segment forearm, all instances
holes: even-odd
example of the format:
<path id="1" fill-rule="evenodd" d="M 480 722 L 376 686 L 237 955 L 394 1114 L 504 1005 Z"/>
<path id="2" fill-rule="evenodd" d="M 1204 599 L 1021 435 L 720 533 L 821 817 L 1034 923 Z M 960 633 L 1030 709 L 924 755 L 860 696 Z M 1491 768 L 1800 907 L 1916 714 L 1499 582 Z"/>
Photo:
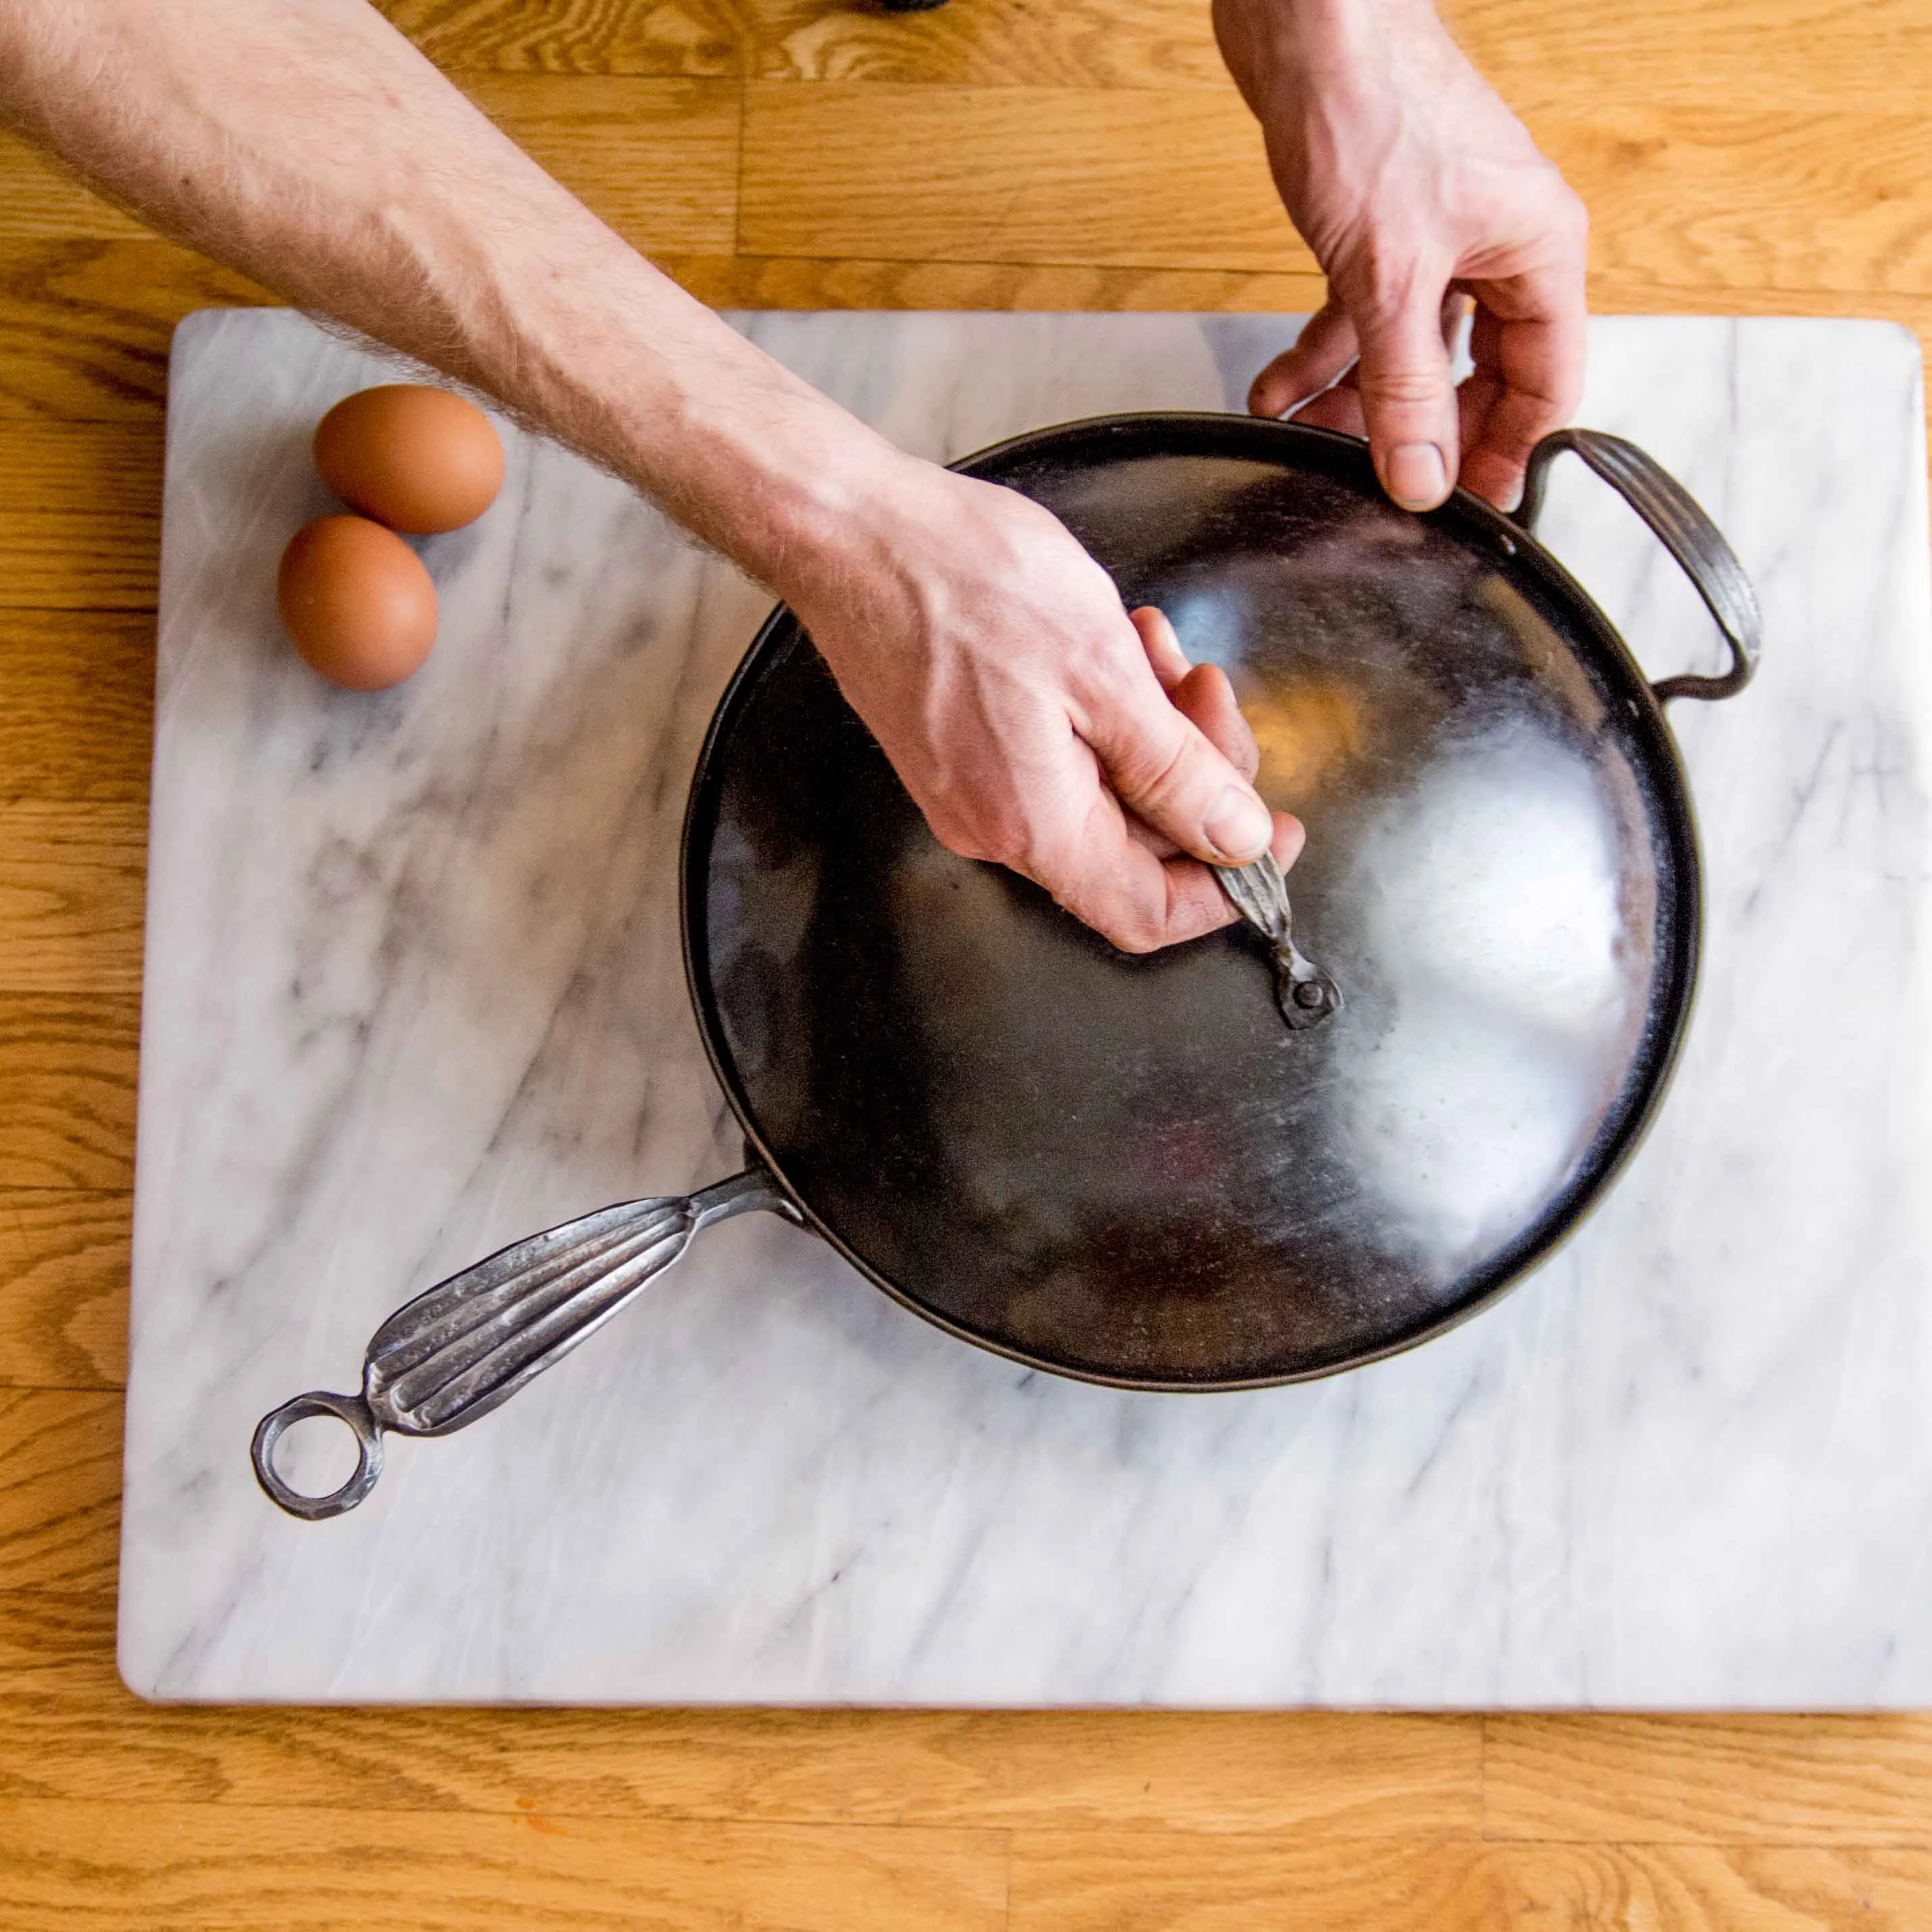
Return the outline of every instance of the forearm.
<path id="1" fill-rule="evenodd" d="M 1205 861 L 1244 864 L 1274 838 L 1278 862 L 1292 862 L 1299 828 L 1269 811 L 1208 730 L 1233 706 L 1188 674 L 1177 644 L 1157 652 L 1123 609 L 1116 586 L 1051 514 L 1022 496 L 908 458 L 757 350 L 642 261 L 498 133 L 361 0 L 0 0 L 0 115 L 39 138 L 112 199 L 294 298 L 482 389 L 641 486 L 790 604 L 941 839 L 956 852 L 1014 865 L 1119 944 L 1143 950 L 1206 933 L 1234 916 Z"/>
<path id="2" fill-rule="evenodd" d="M 1211 0 L 1214 23 L 1228 64 L 1252 109 L 1261 116 L 1283 88 L 1302 89 L 1315 77 L 1341 82 L 1373 68 L 1376 48 L 1394 34 L 1412 40 L 1419 26 L 1445 33 L 1431 0 Z"/>
<path id="3" fill-rule="evenodd" d="M 158 227 L 243 269 L 296 302 L 376 338 L 483 392 L 640 485 L 700 535 L 785 594 L 812 592 L 814 574 L 838 569 L 856 494 L 874 490 L 895 454 L 871 432 L 754 348 L 644 261 L 524 155 L 362 0 L 0 0 L 0 115 L 52 149 L 92 184 Z"/>

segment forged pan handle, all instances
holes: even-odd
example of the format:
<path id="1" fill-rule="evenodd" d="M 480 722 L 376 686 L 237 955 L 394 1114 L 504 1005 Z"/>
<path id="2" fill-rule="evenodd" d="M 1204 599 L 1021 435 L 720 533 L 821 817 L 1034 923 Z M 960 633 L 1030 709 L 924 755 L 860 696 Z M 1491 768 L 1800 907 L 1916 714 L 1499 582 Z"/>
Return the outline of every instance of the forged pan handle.
<path id="1" fill-rule="evenodd" d="M 385 1432 L 430 1437 L 451 1433 L 489 1412 L 587 1339 L 680 1257 L 699 1228 L 742 1213 L 769 1209 L 796 1220 L 797 1211 L 770 1174 L 755 1166 L 688 1197 L 654 1197 L 607 1208 L 514 1244 L 427 1291 L 387 1318 L 368 1345 L 362 1392 L 351 1396 L 318 1390 L 296 1396 L 263 1418 L 254 1434 L 251 1455 L 260 1486 L 285 1511 L 308 1520 L 334 1517 L 353 1508 L 370 1492 L 381 1472 Z M 343 1486 L 326 1496 L 309 1496 L 291 1489 L 274 1466 L 279 1438 L 292 1423 L 326 1414 L 344 1421 L 357 1437 L 357 1468 Z"/>
<path id="2" fill-rule="evenodd" d="M 1733 550 L 1708 517 L 1676 481 L 1643 451 L 1628 440 L 1604 432 L 1574 428 L 1557 430 L 1538 442 L 1528 461 L 1522 500 L 1514 520 L 1532 531 L 1542 505 L 1549 466 L 1560 453 L 1570 450 L 1614 489 L 1666 547 L 1697 590 L 1730 648 L 1731 668 L 1720 676 L 1682 675 L 1663 680 L 1651 687 L 1660 704 L 1681 697 L 1714 700 L 1736 694 L 1749 681 L 1760 660 L 1762 621 L 1755 592 Z"/>

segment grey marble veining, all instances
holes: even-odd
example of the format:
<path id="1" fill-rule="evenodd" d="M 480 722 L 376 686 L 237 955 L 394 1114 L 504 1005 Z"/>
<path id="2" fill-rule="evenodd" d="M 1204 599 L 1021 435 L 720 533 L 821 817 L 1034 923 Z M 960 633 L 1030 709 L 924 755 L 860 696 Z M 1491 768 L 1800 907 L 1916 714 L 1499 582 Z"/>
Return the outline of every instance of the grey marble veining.
<path id="1" fill-rule="evenodd" d="M 950 1340 L 887 1301 L 809 1236 L 761 1216 L 722 1227 L 581 1352 L 470 1431 L 440 1442 L 393 1438 L 382 1485 L 353 1516 L 316 1526 L 284 1518 L 254 1488 L 246 1447 L 257 1416 L 302 1388 L 353 1388 L 372 1328 L 400 1300 L 509 1239 L 614 1199 L 696 1186 L 732 1171 L 737 1148 L 684 1001 L 674 884 L 684 787 L 713 702 L 769 602 L 609 478 L 514 432 L 503 498 L 476 526 L 424 546 L 443 603 L 442 639 L 417 680 L 374 698 L 325 688 L 280 639 L 272 590 L 281 544 L 327 501 L 306 464 L 307 435 L 328 402 L 388 371 L 290 314 L 209 311 L 182 326 L 172 368 L 120 1622 L 123 1673 L 145 1695 L 183 1699 L 1852 1706 L 1932 1703 L 1932 1285 L 1927 1256 L 1928 574 L 1920 365 L 1912 339 L 1885 325 L 1803 321 L 1599 320 L 1582 422 L 1634 437 L 1676 472 L 1731 536 L 1765 602 L 1765 669 L 1735 704 L 1676 706 L 1706 847 L 1707 954 L 1700 1006 L 1674 1091 L 1638 1159 L 1579 1236 L 1502 1306 L 1420 1352 L 1329 1382 L 1233 1396 L 1138 1396 L 1036 1376 Z M 739 326 L 910 448 L 948 458 L 1033 424 L 1119 408 L 1231 406 L 1295 325 L 1282 317 L 758 314 Z M 1558 477 L 1544 530 L 1657 674 L 1717 661 L 1702 607 L 1627 512 L 1572 463 Z"/>

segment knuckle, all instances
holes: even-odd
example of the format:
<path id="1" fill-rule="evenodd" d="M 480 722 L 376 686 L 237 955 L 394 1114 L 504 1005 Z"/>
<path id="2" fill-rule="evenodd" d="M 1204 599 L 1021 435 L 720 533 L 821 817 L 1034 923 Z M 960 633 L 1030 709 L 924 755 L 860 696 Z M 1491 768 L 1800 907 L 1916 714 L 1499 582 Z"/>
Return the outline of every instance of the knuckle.
<path id="1" fill-rule="evenodd" d="M 1117 951 L 1138 957 L 1160 950 L 1167 939 L 1160 918 L 1134 893 L 1115 892 L 1104 900 L 1090 899 L 1084 905 L 1067 900 L 1061 902 L 1102 934 Z"/>
<path id="2" fill-rule="evenodd" d="M 1111 930 L 1106 930 L 1105 935 L 1116 950 L 1131 956 L 1144 956 L 1161 949 L 1166 936 L 1150 920 L 1138 914 L 1112 920 Z"/>
<path id="3" fill-rule="evenodd" d="M 1380 409 L 1433 406 L 1438 402 L 1446 386 L 1446 376 L 1409 367 L 1376 367 L 1365 363 L 1360 372 L 1360 392 L 1365 404 Z"/>
<path id="4" fill-rule="evenodd" d="M 1580 247 L 1586 243 L 1592 225 L 1586 202 L 1567 182 L 1562 184 L 1562 202 L 1561 229 L 1567 237 Z"/>
<path id="5" fill-rule="evenodd" d="M 940 844 L 957 856 L 970 860 L 1009 863 L 1016 842 L 1010 827 L 998 817 L 989 818 L 984 814 L 971 814 L 946 805 L 928 806 L 926 814 L 928 826 Z"/>
<path id="6" fill-rule="evenodd" d="M 1131 693 L 1135 672 L 1138 668 L 1115 627 L 1110 624 L 1102 627 L 1084 627 L 1066 647 L 1060 667 L 1068 688 L 1089 704 L 1111 706 L 1125 702 Z M 1136 652 L 1144 659 L 1144 652 L 1136 633 L 1133 636 Z"/>
<path id="7" fill-rule="evenodd" d="M 1366 250 L 1350 284 L 1348 306 L 1359 326 L 1384 327 L 1403 314 L 1414 302 L 1424 278 L 1424 251 L 1419 243 L 1403 235 L 1380 237 Z"/>
<path id="8" fill-rule="evenodd" d="M 965 855 L 1012 868 L 1027 871 L 1031 844 L 1024 826 L 1002 818 L 979 830 L 970 839 L 974 850 Z"/>
<path id="9" fill-rule="evenodd" d="M 968 831 L 952 826 L 928 815 L 928 826 L 941 847 L 955 856 L 967 860 L 980 861 L 991 859 L 994 856 L 984 841 Z"/>
<path id="10" fill-rule="evenodd" d="M 1189 740 L 1178 733 L 1172 743 L 1164 746 L 1143 735 L 1124 748 L 1114 763 L 1113 774 L 1117 786 L 1127 793 L 1133 802 L 1159 809 L 1172 802 L 1184 787 L 1190 765 Z"/>

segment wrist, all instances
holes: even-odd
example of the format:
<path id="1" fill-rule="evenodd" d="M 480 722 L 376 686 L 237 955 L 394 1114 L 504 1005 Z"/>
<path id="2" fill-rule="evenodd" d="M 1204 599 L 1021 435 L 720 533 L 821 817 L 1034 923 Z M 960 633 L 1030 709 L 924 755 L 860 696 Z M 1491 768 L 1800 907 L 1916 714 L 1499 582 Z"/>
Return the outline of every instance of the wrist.
<path id="1" fill-rule="evenodd" d="M 896 577 L 893 532 L 932 466 L 912 457 L 801 382 L 785 406 L 760 419 L 749 442 L 726 426 L 713 466 L 715 475 L 738 479 L 725 488 L 729 526 L 712 538 L 745 570 L 796 610 L 808 627 L 832 628 L 835 616 L 892 600 L 884 580 Z"/>
<path id="2" fill-rule="evenodd" d="M 739 333 L 598 226 L 584 248 L 551 250 L 542 276 L 520 278 L 516 382 L 484 380 L 545 427 L 640 488 L 695 535 L 790 602 L 815 598 L 820 580 L 839 574 L 872 507 L 891 502 L 895 472 L 914 460 Z"/>
<path id="3" fill-rule="evenodd" d="M 1248 68 L 1246 92 L 1264 121 L 1280 112 L 1297 112 L 1311 92 L 1328 95 L 1353 87 L 1373 87 L 1397 46 L 1413 48 L 1448 36 L 1431 0 L 1219 0 L 1219 4 L 1239 15 Z"/>

